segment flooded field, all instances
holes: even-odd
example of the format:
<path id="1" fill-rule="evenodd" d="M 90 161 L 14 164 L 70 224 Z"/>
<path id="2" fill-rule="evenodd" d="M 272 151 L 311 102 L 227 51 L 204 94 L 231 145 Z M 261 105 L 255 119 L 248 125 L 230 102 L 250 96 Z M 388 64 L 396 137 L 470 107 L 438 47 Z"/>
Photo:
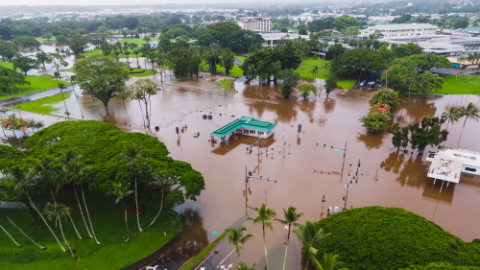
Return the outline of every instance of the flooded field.
<path id="1" fill-rule="evenodd" d="M 275 85 L 263 85 L 263 90 L 256 84 L 246 85 L 240 80 L 234 83 L 235 93 L 220 89 L 216 83 L 203 80 L 171 80 L 168 75 L 161 85 L 159 74 L 148 77 L 157 81 L 162 89 L 152 99 L 152 127 L 159 126 L 158 132 L 144 128 L 139 104 L 135 101 L 126 101 L 127 115 L 120 100 L 111 100 L 108 113 L 100 102 L 95 104 L 89 96 L 79 96 L 85 119 L 97 119 L 115 124 L 125 130 L 148 133 L 165 143 L 173 158 L 188 162 L 205 177 L 206 188 L 196 202 L 189 201 L 176 209 L 180 212 L 195 212 L 193 227 L 170 253 L 152 264 L 181 265 L 190 258 L 192 245 L 196 248 L 214 240 L 213 231 L 221 232 L 229 226 L 243 224 L 254 237 L 246 243 L 240 257 L 250 265 L 257 262 L 257 269 L 263 269 L 264 263 L 262 228 L 245 221 L 246 217 L 256 217 L 253 207 L 260 207 L 263 202 L 278 213 L 278 218 L 283 218 L 283 209 L 292 205 L 304 213 L 299 222 L 312 221 L 327 217 L 327 207 L 343 208 L 346 182 L 351 179 L 351 173 L 361 160 L 360 177 L 349 193 L 347 209 L 373 205 L 400 207 L 423 216 L 466 241 L 479 237 L 480 215 L 475 212 L 473 206 L 480 203 L 480 178 L 464 175 L 458 184 L 447 185 L 426 177 L 429 164 L 425 162 L 426 151 L 433 149 L 428 146 L 423 156 L 417 152 L 401 153 L 392 148 L 391 135 L 386 132 L 369 134 L 357 119 L 368 113 L 368 101 L 372 92 L 364 90 L 337 90 L 327 99 L 324 91 L 318 96 L 305 100 L 296 96 L 284 101 Z M 263 142 L 262 154 L 257 155 L 258 150 L 255 146 L 251 155 L 246 155 L 246 147 L 256 142 L 256 138 L 240 136 L 224 145 L 209 143 L 210 133 L 240 116 L 249 116 L 276 124 L 275 136 Z M 424 117 L 439 116 L 451 106 L 464 106 L 471 102 L 480 106 L 480 96 L 446 96 L 401 98 L 401 105 L 394 115 L 394 120 L 405 126 Z M 270 269 L 281 269 L 285 250 L 286 231 L 283 225 L 274 222 L 274 232 L 267 231 L 266 238 Z M 218 265 L 237 265 L 234 247 L 223 240 L 218 246 L 219 253 L 210 256 L 203 266 L 213 270 Z M 459 147 L 480 152 L 480 125 L 474 121 L 468 121 Z M 300 251 L 301 243 L 292 234 L 287 261 L 287 269 L 299 269 L 305 262 Z M 449 128 L 450 133 L 446 146 L 456 147 L 463 124 L 462 119 Z M 254 175 L 278 179 L 277 183 L 251 179 L 245 198 L 245 165 Z M 72 118 L 82 119 L 77 99 L 73 95 L 66 101 Z M 50 124 L 64 119 L 25 113 L 21 113 L 23 117 L 32 117 Z M 323 143 L 343 148 L 347 140 L 346 163 L 342 163 L 343 153 L 327 147 L 323 147 Z M 22 139 L 3 139 L 1 142 L 19 146 Z M 178 136 L 174 128 L 187 125 L 187 130 Z M 203 120 L 203 114 L 212 114 L 213 120 Z M 59 114 L 63 114 L 63 104 L 58 102 Z M 302 124 L 302 133 L 297 133 L 297 124 Z M 321 89 L 322 81 L 316 79 L 315 83 Z M 198 138 L 193 137 L 194 132 L 201 132 Z M 320 202 L 325 194 L 326 203 Z M 132 78 L 130 84 L 139 78 Z"/>

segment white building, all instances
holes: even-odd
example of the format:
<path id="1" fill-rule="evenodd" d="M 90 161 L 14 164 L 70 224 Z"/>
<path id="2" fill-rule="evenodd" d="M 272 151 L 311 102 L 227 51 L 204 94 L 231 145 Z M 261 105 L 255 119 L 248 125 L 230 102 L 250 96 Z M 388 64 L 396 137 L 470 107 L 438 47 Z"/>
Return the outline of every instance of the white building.
<path id="1" fill-rule="evenodd" d="M 277 46 L 286 40 L 291 40 L 296 39 L 301 37 L 302 38 L 309 40 L 309 36 L 307 35 L 301 35 L 294 33 L 285 33 L 277 32 L 275 33 L 262 33 L 260 34 L 265 41 L 262 43 L 262 47 L 273 47 Z"/>
<path id="2" fill-rule="evenodd" d="M 360 29 L 361 34 L 358 36 L 361 38 L 368 38 L 372 34 L 378 31 L 383 35 L 382 39 L 387 40 L 397 40 L 404 39 L 413 41 L 417 39 L 421 39 L 430 38 L 436 35 L 436 33 L 439 29 L 437 26 L 429 24 L 388 24 L 384 25 L 378 25 L 361 30 Z"/>
<path id="3" fill-rule="evenodd" d="M 269 18 L 253 17 L 243 17 L 245 18 L 240 18 L 240 19 L 237 23 L 242 29 L 249 30 L 257 32 L 270 32 L 271 26 L 271 19 Z"/>

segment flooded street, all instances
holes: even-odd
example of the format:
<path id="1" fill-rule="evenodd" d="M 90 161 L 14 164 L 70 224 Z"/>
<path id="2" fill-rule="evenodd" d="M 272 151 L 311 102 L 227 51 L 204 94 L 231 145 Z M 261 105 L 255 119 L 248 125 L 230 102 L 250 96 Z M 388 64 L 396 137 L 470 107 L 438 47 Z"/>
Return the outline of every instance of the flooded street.
<path id="1" fill-rule="evenodd" d="M 168 265 L 181 265 L 194 255 L 188 250 L 215 240 L 212 231 L 222 233 L 226 227 L 243 224 L 254 237 L 247 242 L 241 253 L 241 260 L 250 265 L 257 262 L 257 270 L 264 267 L 264 256 L 261 226 L 245 221 L 246 217 L 256 217 L 253 207 L 260 207 L 263 202 L 278 213 L 277 218 L 283 219 L 283 208 L 294 206 L 304 214 L 299 222 L 312 221 L 327 217 L 327 207 L 343 209 L 346 182 L 351 179 L 350 174 L 361 160 L 360 177 L 349 192 L 347 209 L 375 205 L 403 208 L 423 216 L 467 242 L 479 237 L 480 215 L 474 212 L 474 206 L 480 204 L 480 178 L 464 175 L 458 184 L 442 185 L 442 181 L 434 181 L 426 176 L 430 164 L 425 162 L 426 151 L 435 149 L 428 147 L 422 156 L 416 152 L 405 154 L 392 149 L 391 135 L 386 132 L 369 134 L 357 119 L 368 113 L 371 90 L 336 90 L 327 100 L 325 90 L 318 97 L 305 100 L 296 96 L 286 101 L 280 96 L 277 86 L 245 85 L 241 81 L 233 83 L 236 93 L 221 89 L 215 83 L 202 80 L 171 81 L 168 75 L 162 86 L 159 74 L 148 77 L 158 82 L 162 90 L 152 97 L 152 130 L 145 130 L 138 101 L 126 101 L 127 116 L 121 100 L 111 99 L 108 112 L 101 103 L 93 103 L 89 96 L 78 96 L 86 119 L 96 119 L 113 123 L 127 131 L 144 132 L 155 136 L 167 146 L 172 158 L 188 162 L 205 177 L 206 188 L 196 202 L 189 201 L 175 209 L 180 212 L 191 211 L 196 213 L 193 228 L 168 255 L 168 260 L 161 258 L 151 264 Z M 408 98 L 402 97 L 400 108 L 395 111 L 394 120 L 404 126 L 425 117 L 439 116 L 451 106 L 464 106 L 471 102 L 480 106 L 480 96 L 446 95 L 427 98 L 416 97 Z M 210 133 L 241 116 L 249 116 L 277 124 L 275 135 L 261 143 L 269 149 L 262 149 L 260 156 L 255 145 L 251 155 L 245 154 L 246 147 L 256 142 L 256 138 L 240 136 L 224 145 L 209 143 Z M 285 250 L 286 228 L 274 220 L 274 232 L 266 231 L 266 240 L 270 269 L 281 269 Z M 233 246 L 223 241 L 217 246 L 219 253 L 208 258 L 203 266 L 213 270 L 218 265 L 236 265 L 237 261 Z M 480 152 L 480 125 L 474 121 L 468 121 L 459 147 Z M 300 269 L 305 262 L 300 250 L 301 244 L 292 233 L 286 269 Z M 463 123 L 463 118 L 449 128 L 450 132 L 446 146 L 456 147 Z M 254 175 L 278 179 L 277 183 L 251 179 L 248 185 L 247 200 L 245 196 L 245 165 Z M 73 94 L 66 101 L 72 118 L 82 119 L 78 103 Z M 46 117 L 22 112 L 22 116 L 43 120 L 48 125 L 64 118 Z M 348 141 L 345 165 L 341 162 L 343 153 L 327 147 L 323 147 L 323 143 L 343 148 Z M 187 130 L 179 136 L 175 133 L 175 128 L 187 125 Z M 63 116 L 63 104 L 57 102 L 58 114 Z M 213 120 L 203 120 L 203 114 L 212 114 Z M 302 124 L 302 133 L 297 133 L 297 124 Z M 193 137 L 194 132 L 201 132 L 198 138 Z M 21 144 L 12 139 L 12 146 Z M 321 80 L 316 80 L 315 85 L 322 85 Z M 159 126 L 161 131 L 154 131 L 154 126 Z M 2 143 L 11 143 L 3 137 Z M 131 78 L 129 84 L 139 79 Z M 322 205 L 322 195 L 327 201 Z"/>

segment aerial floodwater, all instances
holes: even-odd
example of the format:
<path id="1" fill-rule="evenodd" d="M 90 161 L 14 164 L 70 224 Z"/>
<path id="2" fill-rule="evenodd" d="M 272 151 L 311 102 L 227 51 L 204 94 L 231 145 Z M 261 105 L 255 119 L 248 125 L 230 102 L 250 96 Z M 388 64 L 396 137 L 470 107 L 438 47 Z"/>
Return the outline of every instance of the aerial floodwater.
<path id="1" fill-rule="evenodd" d="M 162 90 L 152 97 L 151 129 L 144 129 L 139 103 L 135 101 L 126 101 L 126 113 L 121 100 L 111 99 L 108 114 L 101 103 L 94 103 L 89 96 L 79 96 L 85 119 L 96 119 L 112 123 L 127 131 L 146 133 L 156 137 L 165 144 L 174 159 L 186 161 L 205 178 L 206 188 L 196 201 L 189 201 L 177 208 L 178 212 L 192 213 L 192 225 L 166 253 L 151 261 L 147 265 L 160 265 L 159 269 L 177 269 L 199 251 L 195 247 L 204 247 L 216 238 L 212 232 L 221 233 L 230 226 L 245 225 L 254 238 L 245 244 L 240 258 L 249 265 L 256 263 L 259 270 L 265 266 L 261 225 L 254 225 L 245 218 L 257 216 L 253 209 L 265 203 L 283 219 L 283 208 L 294 206 L 303 214 L 299 222 L 314 221 L 327 217 L 329 207 L 343 209 L 347 183 L 360 162 L 359 177 L 348 194 L 347 209 L 376 205 L 403 208 L 423 216 L 465 241 L 478 237 L 480 216 L 472 213 L 474 205 L 480 204 L 480 178 L 464 174 L 458 183 L 447 184 L 427 177 L 429 163 L 425 161 L 427 151 L 436 149 L 428 147 L 421 156 L 417 151 L 405 153 L 393 148 L 390 134 L 386 132 L 370 133 L 362 127 L 359 118 L 368 113 L 371 90 L 335 90 L 327 99 L 325 91 L 306 100 L 294 94 L 288 101 L 281 97 L 278 86 L 273 84 L 260 86 L 255 81 L 246 86 L 241 77 L 233 83 L 233 91 L 221 89 L 216 82 L 207 81 L 208 74 L 198 80 L 188 79 L 175 79 L 168 74 L 161 79 L 158 74 L 148 77 L 157 82 Z M 394 113 L 392 120 L 404 126 L 427 117 L 439 116 L 452 106 L 464 106 L 471 102 L 480 105 L 480 96 L 456 95 L 432 96 L 426 97 L 402 97 L 400 106 Z M 251 154 L 246 154 L 246 148 L 256 143 L 257 138 L 242 136 L 231 139 L 225 144 L 210 142 L 210 133 L 242 116 L 247 116 L 276 124 L 274 136 L 263 140 L 261 150 L 254 145 Z M 282 269 L 287 229 L 282 225 L 274 221 L 274 231 L 266 231 L 266 240 L 270 269 Z M 224 239 L 217 246 L 217 252 L 208 257 L 201 267 L 231 269 L 237 262 L 235 248 Z M 465 126 L 459 148 L 480 151 L 480 125 L 472 123 Z M 298 269 L 305 266 L 305 259 L 301 254 L 301 243 L 292 235 L 286 269 Z M 457 147 L 463 120 L 450 126 L 446 146 Z M 77 100 L 72 94 L 66 102 L 73 118 L 82 119 Z M 250 179 L 245 193 L 245 166 L 253 175 L 278 180 L 278 182 Z M 65 119 L 22 113 L 24 117 L 30 117 L 51 124 Z M 334 148 L 345 148 L 345 141 L 347 145 L 345 164 L 342 153 Z M 322 90 L 323 80 L 309 80 Z M 3 142 L 19 146 L 21 141 L 7 141 Z M 63 104 L 58 102 L 59 114 L 63 113 Z M 178 135 L 175 129 L 187 126 Z M 202 115 L 212 115 L 212 119 L 204 119 Z M 129 85 L 138 79 L 132 78 Z M 302 124 L 301 132 L 296 128 Z M 197 131 L 201 135 L 193 137 Z"/>

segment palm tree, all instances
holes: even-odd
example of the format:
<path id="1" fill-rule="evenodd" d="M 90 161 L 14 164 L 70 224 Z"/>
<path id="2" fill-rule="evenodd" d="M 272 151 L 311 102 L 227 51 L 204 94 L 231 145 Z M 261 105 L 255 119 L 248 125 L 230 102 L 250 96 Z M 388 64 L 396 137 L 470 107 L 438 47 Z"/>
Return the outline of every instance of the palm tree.
<path id="1" fill-rule="evenodd" d="M 461 116 L 465 116 L 465 119 L 460 136 L 459 141 L 457 148 L 459 148 L 461 137 L 465 126 L 468 119 L 477 120 L 477 123 L 480 117 L 480 113 L 479 115 L 480 110 L 472 103 L 471 102 L 465 107 L 460 108 L 460 114 Z"/>
<path id="2" fill-rule="evenodd" d="M 79 109 L 80 107 L 82 119 L 84 119 L 83 109 L 81 104 L 76 93 L 75 87 L 76 83 L 75 76 L 73 75 L 71 76 L 67 76 L 67 78 L 70 82 L 73 89 L 74 94 L 76 98 L 78 105 L 79 103 Z"/>
<path id="3" fill-rule="evenodd" d="M 312 76 L 313 74 L 315 79 L 316 79 L 316 75 L 318 72 L 318 66 L 316 66 L 311 70 Z"/>
<path id="4" fill-rule="evenodd" d="M 129 190 L 129 186 L 128 184 L 124 185 L 121 184 L 123 183 L 112 183 L 112 189 L 107 193 L 113 195 L 117 198 L 115 203 L 117 204 L 121 201 L 123 203 L 124 207 L 124 213 L 126 226 L 127 234 L 127 238 L 125 242 L 129 242 L 129 231 L 127 214 L 127 210 L 125 200 L 127 197 L 134 193 L 134 191 L 133 190 Z"/>
<path id="5" fill-rule="evenodd" d="M 240 262 L 239 260 L 240 256 L 240 252 L 242 248 L 241 245 L 245 244 L 246 241 L 253 236 L 252 234 L 248 234 L 244 236 L 243 237 L 243 232 L 247 230 L 245 226 L 239 226 L 237 229 L 233 228 L 228 228 L 224 231 L 228 234 L 228 241 L 230 244 L 234 244 L 236 249 L 238 261 Z"/>
<path id="6" fill-rule="evenodd" d="M 47 156 L 40 160 L 36 159 L 33 167 L 30 172 L 30 173 L 34 175 L 37 175 L 44 178 L 53 196 L 52 186 L 54 186 L 53 182 L 54 166 L 54 160 L 53 160 L 48 156 Z"/>
<path id="7" fill-rule="evenodd" d="M 124 108 L 124 110 L 129 122 L 131 126 L 131 122 L 125 105 L 125 100 L 131 97 L 132 95 L 132 91 L 128 89 L 123 89 L 122 92 L 121 90 L 117 96 L 117 97 L 122 100 Z M 124 123 L 127 124 L 127 121 Z"/>
<path id="8" fill-rule="evenodd" d="M 149 227 L 151 227 L 160 215 L 163 206 L 164 196 L 164 189 L 174 183 L 174 178 L 179 178 L 177 177 L 172 178 L 169 174 L 165 173 L 158 173 L 157 175 L 156 173 L 154 180 L 149 183 L 149 186 L 160 189 L 161 191 L 161 197 L 160 208 L 157 214 L 150 224 L 149 223 Z"/>
<path id="9" fill-rule="evenodd" d="M 80 181 L 86 173 L 90 168 L 84 164 L 81 160 L 82 156 L 71 152 L 68 153 L 61 153 L 63 162 L 64 163 L 63 170 L 67 178 L 68 183 L 72 183 L 76 197 L 79 210 L 86 229 L 88 234 L 90 238 L 95 238 L 97 244 L 100 244 L 96 237 L 90 218 L 84 195 L 83 188 Z M 85 218 L 76 189 L 76 185 L 80 185 L 84 204 L 91 230 L 91 233 Z"/>
<path id="10" fill-rule="evenodd" d="M 283 209 L 285 218 L 284 220 L 280 219 L 274 219 L 284 225 L 288 225 L 288 234 L 287 238 L 285 256 L 284 261 L 283 270 L 285 270 L 285 266 L 286 262 L 288 248 L 290 233 L 292 224 L 295 226 L 299 225 L 295 222 L 304 214 L 302 213 L 296 213 L 296 207 L 290 206 L 287 210 Z"/>
<path id="11" fill-rule="evenodd" d="M 254 209 L 258 214 L 259 215 L 255 218 L 249 218 L 246 220 L 252 221 L 254 225 L 255 224 L 260 224 L 262 225 L 263 233 L 263 238 L 265 254 L 265 258 L 267 270 L 269 269 L 268 266 L 267 252 L 265 240 L 265 227 L 266 227 L 270 228 L 272 232 L 273 230 L 273 225 L 271 221 L 270 221 L 272 217 L 276 215 L 275 211 L 269 208 L 265 208 L 267 207 L 263 203 L 260 209 L 256 207 Z"/>
<path id="12" fill-rule="evenodd" d="M 138 199 L 137 184 L 137 177 L 138 169 L 140 165 L 141 161 L 142 163 L 144 158 L 144 153 L 141 147 L 135 146 L 137 145 L 133 145 L 128 147 L 127 147 L 125 152 L 123 153 L 122 154 L 122 158 L 126 160 L 127 162 L 127 169 L 133 174 L 135 186 L 135 202 L 136 206 L 137 224 L 140 232 L 142 232 L 142 229 L 140 224 L 139 215 Z"/>
<path id="13" fill-rule="evenodd" d="M 41 214 L 33 202 L 28 192 L 28 189 L 32 183 L 31 178 L 27 177 L 27 172 L 17 164 L 11 168 L 10 173 L 7 179 L 13 183 L 15 183 L 15 191 L 23 191 L 27 197 L 31 205 L 35 211 L 41 218 L 44 222 L 54 237 L 63 252 L 66 252 L 65 248 L 61 244 L 57 237 L 48 223 Z"/>
<path id="14" fill-rule="evenodd" d="M 2 213 L 13 226 L 18 230 L 30 241 L 35 245 L 42 249 L 42 250 L 46 250 L 47 248 L 42 246 L 35 241 L 31 238 L 19 227 L 6 215 L 3 212 L 0 207 L 0 210 Z M 17 245 L 17 246 L 22 247 L 18 245 L 14 239 L 9 235 L 6 230 L 2 228 L 7 234 Z"/>
<path id="15" fill-rule="evenodd" d="M 248 267 L 245 262 L 239 262 L 238 266 L 233 269 L 236 270 L 255 270 L 255 262 L 252 267 Z"/>
<path id="16" fill-rule="evenodd" d="M 317 270 L 348 270 L 348 268 L 340 268 L 343 263 L 344 262 L 339 261 L 338 258 L 340 256 L 332 253 L 328 253 L 324 252 L 322 261 L 320 264 L 316 259 L 315 262 Z"/>
<path id="17" fill-rule="evenodd" d="M 447 123 L 447 127 L 446 127 L 448 130 L 448 124 L 450 123 L 454 124 L 454 122 L 458 121 L 461 115 L 460 113 L 461 113 L 459 109 L 454 107 L 451 107 L 448 111 L 443 113 L 441 119 L 442 117 L 442 121 L 446 121 Z"/>
<path id="18" fill-rule="evenodd" d="M 462 56 L 457 59 L 458 67 L 457 69 L 456 80 L 458 79 L 459 68 L 460 70 L 461 65 L 467 61 L 467 59 Z"/>
<path id="19" fill-rule="evenodd" d="M 307 261 L 306 265 L 305 270 L 308 268 L 308 263 L 310 259 L 315 264 L 319 264 L 315 257 L 318 252 L 317 248 L 323 238 L 330 234 L 324 234 L 323 229 L 318 226 L 317 223 L 313 223 L 308 220 L 305 225 L 301 224 L 296 228 L 293 231 L 298 237 L 302 244 L 302 253 L 307 255 Z"/>
<path id="20" fill-rule="evenodd" d="M 66 219 L 67 216 L 70 216 L 72 209 L 68 207 L 63 204 L 53 203 L 55 204 L 48 203 L 43 211 L 45 216 L 47 216 L 49 220 L 52 220 L 52 217 L 55 217 L 55 222 L 56 226 L 58 224 L 60 228 L 61 234 L 65 243 L 65 244 L 69 249 L 70 253 L 71 253 L 73 258 L 75 258 L 75 256 L 71 249 L 70 243 L 68 241 L 63 230 L 62 219 Z"/>

